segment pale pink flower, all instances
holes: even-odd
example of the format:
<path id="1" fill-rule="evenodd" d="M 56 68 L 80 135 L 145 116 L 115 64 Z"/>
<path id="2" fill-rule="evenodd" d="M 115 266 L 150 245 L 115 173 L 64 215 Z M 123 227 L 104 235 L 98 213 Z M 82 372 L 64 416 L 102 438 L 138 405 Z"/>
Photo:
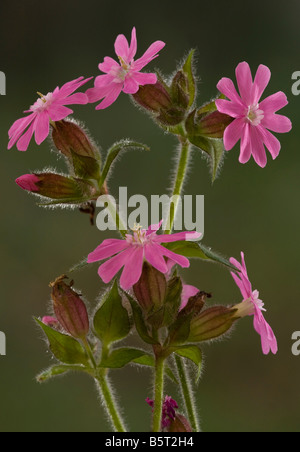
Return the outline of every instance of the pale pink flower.
<path id="1" fill-rule="evenodd" d="M 169 259 L 184 268 L 188 268 L 190 264 L 188 259 L 169 250 L 160 244 L 186 240 L 193 240 L 201 237 L 201 234 L 194 232 L 182 232 L 169 235 L 162 234 L 158 235 L 157 233 L 161 226 L 162 222 L 158 224 L 150 226 L 148 230 L 142 229 L 138 227 L 133 231 L 133 235 L 127 234 L 125 240 L 119 239 L 107 239 L 88 256 L 88 264 L 109 258 L 111 258 L 101 265 L 98 272 L 104 283 L 109 283 L 120 270 L 124 267 L 121 277 L 120 282 L 121 287 L 125 290 L 129 289 L 138 282 L 142 273 L 144 259 L 151 265 L 163 274 L 167 274 L 169 271 L 165 258 Z"/>
<path id="2" fill-rule="evenodd" d="M 119 35 L 115 42 L 115 51 L 118 58 L 119 62 L 109 57 L 105 58 L 103 63 L 99 64 L 99 70 L 106 74 L 98 76 L 95 80 L 95 87 L 88 90 L 87 94 L 91 103 L 104 99 L 96 108 L 98 110 L 107 108 L 114 103 L 122 91 L 128 94 L 134 94 L 138 92 L 140 85 L 156 84 L 157 80 L 157 76 L 152 73 L 144 73 L 140 72 L 145 66 L 158 56 L 158 52 L 166 45 L 161 41 L 154 42 L 148 49 L 141 58 L 134 60 L 137 50 L 136 28 L 133 28 L 130 47 L 125 35 Z"/>
<path id="3" fill-rule="evenodd" d="M 265 311 L 263 302 L 259 298 L 259 292 L 252 289 L 252 285 L 249 279 L 245 262 L 244 253 L 241 253 L 242 262 L 241 264 L 235 259 L 231 257 L 230 262 L 240 271 L 239 275 L 232 273 L 232 276 L 240 290 L 244 300 L 241 304 L 234 306 L 237 311 L 237 317 L 254 316 L 254 327 L 256 331 L 261 337 L 262 349 L 264 354 L 267 355 L 271 350 L 274 355 L 278 352 L 278 346 L 276 338 L 272 329 L 265 319 L 262 312 Z"/>
<path id="4" fill-rule="evenodd" d="M 279 110 L 286 106 L 288 103 L 286 95 L 282 92 L 278 92 L 268 97 L 262 101 L 259 101 L 270 80 L 271 74 L 270 70 L 265 65 L 260 65 L 253 82 L 251 71 L 248 63 L 244 62 L 238 65 L 236 69 L 236 77 L 240 95 L 237 92 L 233 82 L 229 78 L 224 78 L 219 82 L 217 86 L 220 92 L 224 94 L 231 101 L 220 99 L 215 101 L 218 111 L 235 119 L 226 129 L 224 135 L 224 146 L 227 151 L 231 150 L 240 139 L 241 141 L 241 148 L 239 161 L 242 163 L 248 162 L 252 154 L 256 163 L 261 167 L 265 167 L 267 162 L 265 147 L 269 150 L 274 160 L 279 154 L 281 147 L 279 140 L 270 132 L 285 133 L 290 131 L 292 127 L 291 121 L 287 117 L 275 114 Z"/>
<path id="5" fill-rule="evenodd" d="M 29 110 L 24 112 L 30 114 L 14 122 L 8 133 L 10 141 L 7 148 L 10 149 L 17 143 L 17 149 L 20 151 L 27 151 L 32 135 L 35 134 L 35 142 L 39 145 L 49 136 L 49 123 L 62 120 L 74 112 L 65 105 L 74 104 L 88 104 L 88 99 L 85 93 L 77 93 L 73 94 L 77 89 L 88 82 L 91 78 L 85 79 L 81 77 L 63 85 L 61 88 L 57 87 L 54 91 L 44 96 L 43 95 L 31 106 Z"/>

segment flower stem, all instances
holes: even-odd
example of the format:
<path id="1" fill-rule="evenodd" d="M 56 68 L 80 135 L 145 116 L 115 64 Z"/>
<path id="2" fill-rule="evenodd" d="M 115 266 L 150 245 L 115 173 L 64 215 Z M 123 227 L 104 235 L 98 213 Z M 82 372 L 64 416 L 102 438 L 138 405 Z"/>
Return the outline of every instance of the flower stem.
<path id="1" fill-rule="evenodd" d="M 179 140 L 181 144 L 181 151 L 173 193 L 174 203 L 171 204 L 169 218 L 167 224 L 168 229 L 164 232 L 171 235 L 173 228 L 179 201 L 179 198 L 182 194 L 184 185 L 186 178 L 190 154 L 190 144 L 187 138 L 183 136 L 179 136 Z M 179 377 L 181 389 L 190 423 L 194 431 L 198 432 L 200 429 L 196 409 L 193 392 L 192 390 L 188 373 L 184 363 L 180 357 L 175 357 L 175 361 Z"/>
<path id="2" fill-rule="evenodd" d="M 154 402 L 153 423 L 153 432 L 161 432 L 162 411 L 163 405 L 164 381 L 164 364 L 165 360 L 162 358 L 156 358 L 155 379 L 155 398 Z"/>
<path id="3" fill-rule="evenodd" d="M 104 405 L 107 413 L 112 425 L 114 431 L 123 433 L 126 432 L 125 426 L 120 414 L 113 396 L 111 388 L 106 376 L 105 369 L 99 369 L 96 376 L 96 382 Z"/>
<path id="4" fill-rule="evenodd" d="M 178 372 L 179 380 L 181 384 L 181 389 L 183 398 L 185 403 L 186 409 L 190 423 L 194 432 L 200 432 L 200 427 L 197 413 L 193 394 L 189 379 L 185 365 L 183 361 L 179 356 L 175 356 L 175 360 Z"/>
<path id="5" fill-rule="evenodd" d="M 166 234 L 171 234 L 173 228 L 177 210 L 179 203 L 181 194 L 182 194 L 184 184 L 186 177 L 190 153 L 190 144 L 188 140 L 183 137 L 179 137 L 181 145 L 181 149 L 177 172 L 173 193 L 172 192 L 174 202 L 170 206 L 169 218 L 166 225 L 167 229 L 165 231 Z"/>

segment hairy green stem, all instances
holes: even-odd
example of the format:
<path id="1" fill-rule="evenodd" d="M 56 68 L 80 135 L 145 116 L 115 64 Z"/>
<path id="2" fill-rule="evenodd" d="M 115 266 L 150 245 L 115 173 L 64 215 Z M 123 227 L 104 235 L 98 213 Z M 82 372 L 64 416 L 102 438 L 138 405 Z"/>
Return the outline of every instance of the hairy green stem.
<path id="1" fill-rule="evenodd" d="M 165 233 L 167 234 L 171 234 L 173 228 L 180 199 L 182 193 L 187 171 L 190 153 L 190 142 L 185 138 L 181 137 L 179 138 L 181 145 L 181 149 L 176 178 L 174 187 L 172 195 L 173 197 L 173 201 L 170 206 L 169 216 L 167 221 Z"/>
<path id="2" fill-rule="evenodd" d="M 105 369 L 99 369 L 96 376 L 96 382 L 104 405 L 107 413 L 112 425 L 114 431 L 123 433 L 126 432 L 125 426 L 120 414 L 113 396 L 111 388 L 106 375 Z"/>
<path id="3" fill-rule="evenodd" d="M 164 365 L 165 361 L 161 358 L 156 358 L 155 377 L 155 398 L 154 402 L 153 423 L 153 432 L 161 432 L 162 410 L 163 406 L 164 384 Z"/>
<path id="4" fill-rule="evenodd" d="M 190 142 L 185 138 L 181 136 L 179 138 L 181 145 L 181 151 L 173 193 L 174 203 L 171 204 L 169 218 L 167 225 L 168 229 L 165 231 L 168 235 L 172 233 L 180 196 L 182 195 L 184 185 L 186 178 L 190 154 Z M 193 392 L 191 387 L 190 380 L 187 370 L 181 358 L 178 357 L 174 358 L 179 376 L 180 385 L 190 423 L 194 431 L 198 432 L 200 429 L 196 409 Z"/>
<path id="5" fill-rule="evenodd" d="M 185 364 L 181 358 L 175 355 L 175 360 L 178 372 L 179 379 L 181 387 L 182 394 L 184 401 L 189 420 L 192 428 L 196 432 L 200 432 L 200 428 L 199 421 L 196 409 L 193 393 L 191 386 L 190 381 Z"/>

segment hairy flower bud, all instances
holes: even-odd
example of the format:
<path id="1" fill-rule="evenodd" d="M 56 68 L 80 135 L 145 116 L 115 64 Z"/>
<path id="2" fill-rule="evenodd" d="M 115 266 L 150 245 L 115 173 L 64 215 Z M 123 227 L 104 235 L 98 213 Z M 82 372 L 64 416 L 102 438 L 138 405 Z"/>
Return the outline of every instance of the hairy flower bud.
<path id="1" fill-rule="evenodd" d="M 190 327 L 190 334 L 188 340 L 190 342 L 199 342 L 211 340 L 221 336 L 230 330 L 234 323 L 237 319 L 235 315 L 236 311 L 235 309 L 229 308 L 222 306 L 216 306 L 206 310 L 196 317 L 192 319 Z"/>
<path id="2" fill-rule="evenodd" d="M 141 277 L 137 283 L 133 287 L 134 293 L 137 300 L 144 311 L 149 312 L 152 310 L 157 310 L 162 306 L 166 296 L 167 288 L 167 282 L 165 276 L 160 272 L 149 264 L 148 262 L 144 262 L 143 269 Z"/>
<path id="3" fill-rule="evenodd" d="M 52 297 L 54 311 L 57 319 L 66 332 L 67 332 L 73 337 L 79 339 L 85 339 L 89 331 L 89 320 L 87 310 L 85 304 L 78 293 L 75 292 L 72 288 L 72 283 L 69 285 L 64 282 L 65 276 L 62 276 L 49 285 L 52 289 L 51 297 Z"/>
<path id="4" fill-rule="evenodd" d="M 184 432 L 191 432 L 193 431 L 191 426 L 188 421 L 183 415 L 176 413 L 175 419 L 171 422 L 167 429 L 167 432 L 177 433 Z"/>
<path id="5" fill-rule="evenodd" d="M 16 179 L 16 183 L 23 189 L 32 193 L 64 203 L 71 203 L 73 204 L 80 203 L 96 198 L 97 194 L 95 187 L 87 181 L 82 180 L 54 173 L 46 172 L 47 173 L 31 174 L 27 174 Z"/>

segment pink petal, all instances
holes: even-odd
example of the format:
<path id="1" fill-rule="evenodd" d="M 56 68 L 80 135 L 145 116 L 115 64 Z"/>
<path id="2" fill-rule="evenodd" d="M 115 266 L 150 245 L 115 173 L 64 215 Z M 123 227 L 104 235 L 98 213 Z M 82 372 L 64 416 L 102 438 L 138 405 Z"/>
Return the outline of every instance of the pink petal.
<path id="1" fill-rule="evenodd" d="M 169 250 L 161 245 L 160 246 L 157 242 L 156 246 L 160 248 L 159 249 L 162 255 L 167 257 L 179 265 L 183 268 L 187 268 L 190 266 L 190 262 L 189 261 L 186 257 L 182 256 L 179 255 Z"/>
<path id="2" fill-rule="evenodd" d="M 114 75 L 108 74 L 104 74 L 106 75 L 101 75 L 97 77 L 96 77 L 94 85 L 95 85 L 95 88 L 106 88 L 111 86 L 114 81 L 115 77 Z M 122 68 L 117 64 L 118 69 Z"/>
<path id="3" fill-rule="evenodd" d="M 104 240 L 101 245 L 96 248 L 93 252 L 89 254 L 87 262 L 91 263 L 105 259 L 114 255 L 130 247 L 130 244 L 124 240 L 114 239 L 107 239 L 109 240 Z"/>
<path id="4" fill-rule="evenodd" d="M 166 44 L 164 42 L 160 41 L 155 41 L 157 42 L 153 43 L 143 55 L 143 56 L 134 62 L 133 68 L 135 71 L 139 71 L 143 68 L 154 59 L 158 56 L 158 52 L 164 48 Z"/>
<path id="5" fill-rule="evenodd" d="M 191 240 L 200 239 L 202 236 L 202 234 L 197 232 L 183 231 L 185 232 L 181 232 L 173 234 L 166 234 L 158 235 L 154 238 L 155 242 L 160 243 L 166 243 L 186 240 L 187 241 Z"/>
<path id="6" fill-rule="evenodd" d="M 145 259 L 155 268 L 159 271 L 164 274 L 168 272 L 168 267 L 159 247 L 154 243 L 152 243 L 145 246 L 144 251 L 145 255 Z"/>
<path id="7" fill-rule="evenodd" d="M 225 150 L 229 151 L 230 150 L 232 149 L 241 138 L 244 132 L 244 131 L 246 124 L 244 118 L 240 119 L 237 119 L 232 122 L 225 130 L 224 135 L 224 142 Z"/>
<path id="8" fill-rule="evenodd" d="M 147 237 L 148 235 L 154 233 L 152 232 L 157 232 L 161 227 L 163 223 L 163 220 L 162 220 L 157 224 L 150 225 L 147 231 L 147 235 L 146 233 Z"/>
<path id="9" fill-rule="evenodd" d="M 27 131 L 25 133 L 19 140 L 17 144 L 17 149 L 20 151 L 26 151 L 28 148 L 29 144 L 34 132 L 35 126 L 35 119 L 31 124 Z"/>
<path id="10" fill-rule="evenodd" d="M 82 93 L 76 93 L 71 95 L 63 101 L 64 105 L 76 104 L 80 104 L 83 105 L 88 103 L 88 98 L 86 94 Z"/>
<path id="11" fill-rule="evenodd" d="M 277 158 L 280 152 L 281 148 L 281 144 L 279 140 L 272 134 L 266 129 L 264 127 L 258 126 L 258 130 L 265 145 L 271 154 L 273 159 Z"/>
<path id="12" fill-rule="evenodd" d="M 250 136 L 250 124 L 246 122 L 243 132 L 241 142 L 241 147 L 239 159 L 239 162 L 243 164 L 247 163 L 250 159 L 252 150 Z"/>
<path id="13" fill-rule="evenodd" d="M 259 104 L 259 108 L 265 112 L 263 113 L 274 113 L 283 108 L 288 104 L 287 96 L 282 92 L 278 92 L 270 96 L 265 99 Z"/>
<path id="14" fill-rule="evenodd" d="M 8 145 L 8 149 L 11 149 L 25 131 L 28 126 L 34 121 L 36 117 L 36 113 L 33 113 L 28 116 L 20 119 L 15 122 L 9 131 L 9 137 L 11 138 Z"/>
<path id="15" fill-rule="evenodd" d="M 120 285 L 124 290 L 128 290 L 134 286 L 139 280 L 141 276 L 143 267 L 143 262 L 144 252 L 142 247 L 138 246 L 133 248 L 131 252 L 130 257 L 128 254 L 126 261 L 125 266 L 120 279 Z"/>
<path id="16" fill-rule="evenodd" d="M 245 105 L 250 105 L 251 103 L 251 94 L 252 90 L 253 82 L 252 76 L 249 64 L 245 62 L 243 62 L 238 65 L 236 69 L 236 77 L 240 93 L 242 100 L 247 104 Z"/>
<path id="17" fill-rule="evenodd" d="M 54 103 L 49 107 L 48 112 L 48 113 L 52 121 L 59 121 L 65 118 L 71 114 L 74 113 L 72 112 L 74 111 L 69 108 L 62 105 L 58 105 Z"/>
<path id="18" fill-rule="evenodd" d="M 119 96 L 122 90 L 123 85 L 122 83 L 118 83 L 113 85 L 103 101 L 96 107 L 96 110 L 99 110 L 104 109 L 112 105 Z"/>
<path id="19" fill-rule="evenodd" d="M 285 133 L 290 132 L 292 128 L 292 124 L 289 118 L 285 116 L 271 113 L 267 113 L 269 114 L 265 114 L 264 118 L 261 123 L 262 126 L 274 132 L 281 133 Z"/>
<path id="20" fill-rule="evenodd" d="M 189 285 L 183 285 L 182 295 L 181 298 L 181 302 L 180 311 L 185 308 L 190 298 L 195 296 L 199 293 L 199 289 L 193 286 Z"/>
<path id="21" fill-rule="evenodd" d="M 123 92 L 127 94 L 133 94 L 137 93 L 139 89 L 139 85 L 135 79 L 135 78 L 131 76 L 127 76 L 124 82 Z"/>
<path id="22" fill-rule="evenodd" d="M 93 79 L 93 77 L 88 78 L 84 80 L 84 77 L 80 77 L 76 79 L 65 84 L 60 88 L 58 93 L 56 97 L 60 99 L 65 98 L 71 94 L 89 81 Z"/>
<path id="23" fill-rule="evenodd" d="M 216 105 L 219 112 L 227 115 L 234 118 L 237 118 L 245 115 L 245 107 L 239 103 L 237 103 L 231 102 L 227 100 L 219 99 L 220 100 L 216 100 Z"/>
<path id="24" fill-rule="evenodd" d="M 36 119 L 35 128 L 35 140 L 38 145 L 39 145 L 48 137 L 49 133 L 49 117 L 48 112 L 44 111 L 40 113 L 39 113 Z"/>
<path id="25" fill-rule="evenodd" d="M 238 94 L 234 85 L 231 79 L 227 78 L 222 78 L 218 84 L 217 87 L 219 91 L 223 94 L 229 99 L 234 102 L 237 103 L 245 108 L 247 108 L 246 104 L 243 101 Z"/>
<path id="26" fill-rule="evenodd" d="M 91 88 L 86 91 L 86 94 L 90 103 L 94 103 L 99 101 L 99 100 L 104 98 L 107 91 L 107 89 L 99 88 L 94 87 L 96 88 Z"/>
<path id="27" fill-rule="evenodd" d="M 104 60 L 104 62 L 99 64 L 99 70 L 105 73 L 109 73 L 113 68 L 117 69 L 120 66 L 118 62 L 116 62 L 113 58 L 109 57 L 105 57 Z"/>
<path id="28" fill-rule="evenodd" d="M 271 76 L 271 72 L 269 68 L 267 66 L 261 65 L 260 65 L 257 71 L 254 82 L 253 86 L 252 97 L 252 104 L 254 105 L 259 102 L 260 99 L 263 93 L 270 81 Z"/>
<path id="29" fill-rule="evenodd" d="M 137 41 L 136 32 L 136 28 L 134 27 L 132 31 L 131 38 L 131 42 L 127 58 L 130 63 L 135 56 L 137 51 Z"/>
<path id="30" fill-rule="evenodd" d="M 114 47 L 115 47 L 115 52 L 117 56 L 122 58 L 126 63 L 129 63 L 128 59 L 129 50 L 129 46 L 128 42 L 126 38 L 123 34 L 120 34 L 116 39 Z"/>
<path id="31" fill-rule="evenodd" d="M 133 248 L 129 248 L 117 255 L 108 260 L 103 264 L 99 267 L 98 273 L 105 284 L 109 283 L 130 258 Z"/>
<path id="32" fill-rule="evenodd" d="M 135 81 L 140 85 L 144 86 L 145 85 L 152 84 L 156 84 L 157 82 L 157 78 L 156 74 L 150 73 L 145 73 L 136 72 L 133 76 Z"/>
<path id="33" fill-rule="evenodd" d="M 263 350 L 264 355 L 268 355 L 271 350 L 274 355 L 278 352 L 278 346 L 276 338 L 272 329 L 265 319 L 262 313 L 257 306 L 255 310 L 254 321 L 254 328 L 257 333 L 261 336 L 262 352 Z"/>
<path id="34" fill-rule="evenodd" d="M 267 158 L 262 137 L 258 128 L 254 126 L 250 126 L 250 134 L 251 140 L 252 154 L 255 161 L 259 166 L 263 168 L 266 166 L 267 162 Z"/>

